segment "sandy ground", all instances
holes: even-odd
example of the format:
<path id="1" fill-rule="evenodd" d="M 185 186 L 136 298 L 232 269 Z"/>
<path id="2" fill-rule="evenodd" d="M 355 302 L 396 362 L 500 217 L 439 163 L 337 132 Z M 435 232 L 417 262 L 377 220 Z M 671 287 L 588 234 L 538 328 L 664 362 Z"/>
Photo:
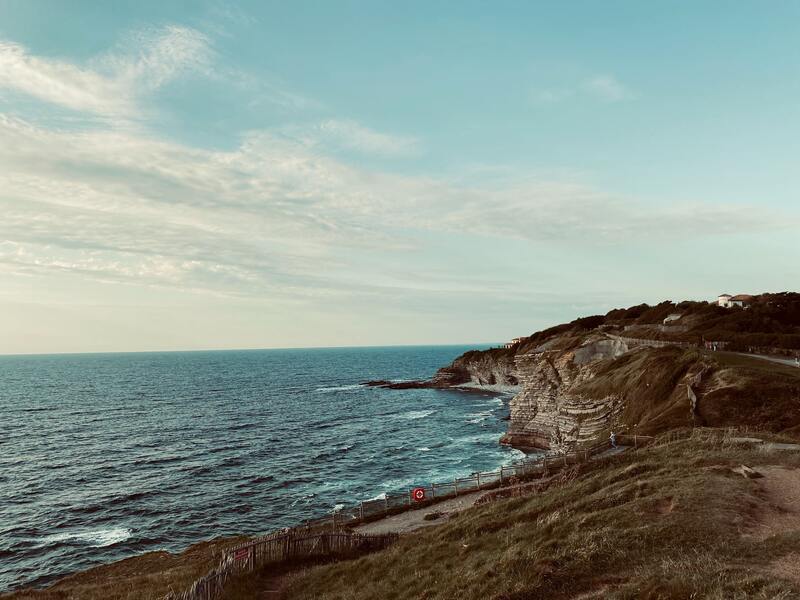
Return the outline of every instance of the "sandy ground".
<path id="1" fill-rule="evenodd" d="M 476 500 L 488 491 L 477 491 L 468 493 L 416 510 L 411 510 L 376 521 L 358 526 L 353 529 L 357 532 L 367 534 L 378 534 L 391 532 L 406 533 L 424 527 L 437 525 L 446 521 L 450 514 L 473 506 Z M 435 520 L 425 521 L 423 516 L 432 512 L 441 512 L 443 516 Z"/>
<path id="2" fill-rule="evenodd" d="M 752 533 L 757 539 L 764 539 L 773 535 L 789 531 L 800 531 L 800 469 L 795 469 L 778 466 L 759 467 L 758 472 L 765 476 L 757 480 L 763 494 L 765 501 L 758 514 Z"/>

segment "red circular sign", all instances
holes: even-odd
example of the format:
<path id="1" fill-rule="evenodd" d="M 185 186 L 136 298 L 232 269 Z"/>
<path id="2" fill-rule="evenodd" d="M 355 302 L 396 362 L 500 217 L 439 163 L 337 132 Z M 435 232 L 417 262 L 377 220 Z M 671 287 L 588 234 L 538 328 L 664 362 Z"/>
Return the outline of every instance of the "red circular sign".
<path id="1" fill-rule="evenodd" d="M 425 489 L 420 487 L 421 488 L 416 488 L 412 490 L 411 495 L 413 500 L 417 502 L 424 501 L 426 493 Z"/>

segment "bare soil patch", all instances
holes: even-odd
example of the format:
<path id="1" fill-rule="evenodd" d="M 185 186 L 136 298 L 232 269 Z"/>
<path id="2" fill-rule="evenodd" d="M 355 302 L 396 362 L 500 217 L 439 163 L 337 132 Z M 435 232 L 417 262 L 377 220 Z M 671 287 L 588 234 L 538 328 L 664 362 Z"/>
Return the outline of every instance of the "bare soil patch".
<path id="1" fill-rule="evenodd" d="M 765 477 L 756 480 L 759 487 L 760 495 L 764 501 L 755 514 L 755 524 L 749 533 L 758 539 L 765 539 L 771 536 L 792 531 L 800 531 L 800 469 L 777 466 L 758 467 L 758 472 Z"/>

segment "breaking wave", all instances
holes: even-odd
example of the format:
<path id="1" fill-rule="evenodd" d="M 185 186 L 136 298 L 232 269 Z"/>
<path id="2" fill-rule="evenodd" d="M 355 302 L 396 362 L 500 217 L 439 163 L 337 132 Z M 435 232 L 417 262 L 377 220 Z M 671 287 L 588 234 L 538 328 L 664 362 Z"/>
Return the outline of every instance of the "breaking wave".
<path id="1" fill-rule="evenodd" d="M 78 542 L 89 546 L 98 548 L 110 546 L 124 541 L 130 538 L 132 534 L 131 530 L 126 528 L 117 527 L 117 528 L 104 529 L 81 532 L 70 532 L 49 536 L 43 539 L 43 543 L 50 544 L 68 542 Z"/>
<path id="2" fill-rule="evenodd" d="M 425 418 L 435 413 L 435 410 L 418 410 L 416 411 L 410 411 L 399 415 L 399 418 L 409 420 L 413 420 Z"/>

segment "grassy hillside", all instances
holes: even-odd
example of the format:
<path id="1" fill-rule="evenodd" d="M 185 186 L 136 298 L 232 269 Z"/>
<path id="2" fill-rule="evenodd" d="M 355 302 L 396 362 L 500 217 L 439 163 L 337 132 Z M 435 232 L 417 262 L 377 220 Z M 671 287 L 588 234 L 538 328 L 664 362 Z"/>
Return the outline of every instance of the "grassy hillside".
<path id="1" fill-rule="evenodd" d="M 783 292 L 775 294 L 763 294 L 752 297 L 752 305 L 746 309 L 738 308 L 722 308 L 711 302 L 684 301 L 680 302 L 665 301 L 653 306 L 645 304 L 613 310 L 604 315 L 596 315 L 582 318 L 537 332 L 522 340 L 514 349 L 522 352 L 530 350 L 552 337 L 569 333 L 579 335 L 597 328 L 620 332 L 627 326 L 634 327 L 635 336 L 657 339 L 673 339 L 698 343 L 703 340 L 728 341 L 733 349 L 746 349 L 752 346 L 764 346 L 800 350 L 800 293 Z M 671 324 L 685 326 L 686 330 L 675 333 L 661 332 L 651 327 L 660 324 L 670 314 L 680 314 L 681 318 Z"/>
<path id="2" fill-rule="evenodd" d="M 785 566 L 797 563 L 800 544 L 800 514 L 793 528 L 784 523 L 776 535 L 762 535 L 770 514 L 766 483 L 773 476 L 752 480 L 732 473 L 730 468 L 744 463 L 753 466 L 780 465 L 797 469 L 800 464 L 798 453 L 781 455 L 734 445 L 699 429 L 694 439 L 623 455 L 614 465 L 590 465 L 591 471 L 565 480 L 537 495 L 507 499 L 467 510 L 444 524 L 407 537 L 389 550 L 352 561 L 312 568 L 293 578 L 284 597 L 303 600 L 433 599 L 516 600 L 535 598 L 800 598 L 800 583 Z"/>
<path id="3" fill-rule="evenodd" d="M 196 544 L 179 554 L 164 552 L 151 552 L 84 571 L 63 579 L 51 587 L 41 590 L 24 590 L 0 595 L 0 600 L 158 600 L 171 590 L 182 590 L 215 566 L 223 549 L 241 542 L 247 538 L 238 537 L 210 541 Z"/>
<path id="4" fill-rule="evenodd" d="M 750 357 L 724 352 L 709 352 L 671 347 L 638 350 L 605 362 L 596 376 L 574 391 L 589 397 L 600 399 L 615 393 L 623 393 L 625 400 L 625 407 L 614 428 L 632 433 L 651 435 L 677 428 L 697 426 L 726 427 L 740 427 L 768 432 L 800 436 L 800 369 Z M 687 396 L 685 380 L 702 371 L 702 382 L 696 389 L 698 397 L 697 412 L 693 414 Z"/>

